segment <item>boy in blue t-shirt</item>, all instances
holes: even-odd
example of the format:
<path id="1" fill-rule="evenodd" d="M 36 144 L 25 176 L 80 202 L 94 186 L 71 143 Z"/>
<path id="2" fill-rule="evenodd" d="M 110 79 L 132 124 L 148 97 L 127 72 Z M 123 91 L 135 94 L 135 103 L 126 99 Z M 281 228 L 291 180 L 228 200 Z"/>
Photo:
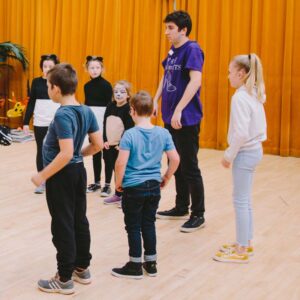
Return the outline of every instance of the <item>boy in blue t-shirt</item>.
<path id="1" fill-rule="evenodd" d="M 47 77 L 48 94 L 53 101 L 61 104 L 55 115 L 54 119 L 50 125 L 43 144 L 43 157 L 44 169 L 32 177 L 32 182 L 37 186 L 46 181 L 46 195 L 49 211 L 52 218 L 51 226 L 52 240 L 57 252 L 57 261 L 58 271 L 54 278 L 47 280 L 38 280 L 38 288 L 45 292 L 53 293 L 70 294 L 74 293 L 74 285 L 73 280 L 83 284 L 91 283 L 91 276 L 88 268 L 91 260 L 89 223 L 86 216 L 86 172 L 83 162 L 83 156 L 92 155 L 103 149 L 103 142 L 94 113 L 86 106 L 82 105 L 76 100 L 75 95 L 77 84 L 77 78 L 76 71 L 68 64 L 58 64 L 48 72 Z M 85 134 L 89 134 L 90 144 L 82 150 Z"/>
<path id="2" fill-rule="evenodd" d="M 115 165 L 116 181 L 116 189 L 123 192 L 122 203 L 122 207 L 124 214 L 125 227 L 128 235 L 129 253 L 129 261 L 124 267 L 112 269 L 112 275 L 119 277 L 124 277 L 138 279 L 143 277 L 142 266 L 150 277 L 157 275 L 156 263 L 157 258 L 156 247 L 155 217 L 160 197 L 160 188 L 166 186 L 171 177 L 176 170 L 179 164 L 179 157 L 170 134 L 166 129 L 152 125 L 150 120 L 153 110 L 153 103 L 150 95 L 144 91 L 139 91 L 130 101 L 131 109 L 130 113 L 136 126 L 126 131 L 123 136 L 120 143 L 119 155 Z M 162 178 L 160 171 L 163 152 L 166 152 L 169 162 L 167 171 Z M 144 264 L 142 265 L 142 245 L 141 236 L 142 234 L 144 249 Z"/>

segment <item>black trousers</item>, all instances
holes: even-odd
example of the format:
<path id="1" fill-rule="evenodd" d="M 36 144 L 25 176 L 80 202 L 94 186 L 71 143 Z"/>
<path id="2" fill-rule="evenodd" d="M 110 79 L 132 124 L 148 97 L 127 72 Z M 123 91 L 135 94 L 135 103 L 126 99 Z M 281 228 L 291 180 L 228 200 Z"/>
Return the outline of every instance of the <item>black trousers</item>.
<path id="1" fill-rule="evenodd" d="M 75 267 L 86 268 L 89 266 L 91 258 L 90 249 L 90 236 L 89 223 L 86 214 L 86 182 L 87 178 L 85 169 L 83 163 L 76 163 L 68 165 L 61 170 L 46 181 L 46 195 L 49 211 L 52 218 L 51 223 L 52 240 L 57 252 L 57 263 L 59 276 L 69 280 Z"/>
<path id="2" fill-rule="evenodd" d="M 34 126 L 34 134 L 36 142 L 37 147 L 36 164 L 36 165 L 38 172 L 42 170 L 43 168 L 43 162 L 42 153 L 43 141 L 47 133 L 48 129 L 48 127 L 44 127 Z"/>
<path id="3" fill-rule="evenodd" d="M 110 184 L 115 165 L 119 152 L 114 146 L 110 146 L 110 148 L 108 149 L 104 149 L 103 152 L 103 156 L 105 164 L 105 183 L 106 183 Z M 123 194 L 115 190 L 115 194 L 119 196 L 120 196 Z"/>
<path id="4" fill-rule="evenodd" d="M 198 164 L 198 158 L 197 156 L 199 148 L 199 140 L 200 124 L 192 126 L 185 126 L 178 130 L 173 129 L 171 125 L 165 124 L 165 128 L 167 128 L 171 134 L 176 148 L 180 157 L 180 165 L 175 173 L 176 193 L 176 208 L 180 211 L 187 213 L 190 202 L 190 196 L 191 198 L 191 209 L 192 215 L 203 216 L 205 211 L 204 198 L 204 189 L 202 176 Z"/>
<path id="5" fill-rule="evenodd" d="M 102 166 L 102 151 L 100 151 L 93 155 L 93 163 L 94 177 L 94 181 L 95 183 L 100 182 Z"/>

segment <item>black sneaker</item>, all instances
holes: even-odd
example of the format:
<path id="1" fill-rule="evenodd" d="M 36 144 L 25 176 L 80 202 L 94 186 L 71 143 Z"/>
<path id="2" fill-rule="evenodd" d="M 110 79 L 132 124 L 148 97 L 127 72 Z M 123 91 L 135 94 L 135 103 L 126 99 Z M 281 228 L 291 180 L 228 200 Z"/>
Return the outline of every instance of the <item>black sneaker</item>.
<path id="1" fill-rule="evenodd" d="M 142 263 L 137 263 L 133 262 L 129 261 L 131 262 L 126 263 L 126 265 L 121 268 L 113 268 L 111 274 L 114 276 L 122 278 L 143 279 Z"/>
<path id="2" fill-rule="evenodd" d="M 87 191 L 85 192 L 90 193 L 95 192 L 100 189 L 101 189 L 101 188 L 100 184 L 96 183 L 92 184 L 91 184 L 87 187 Z"/>
<path id="3" fill-rule="evenodd" d="M 101 194 L 100 192 L 101 197 L 106 197 L 110 196 L 110 195 L 112 191 L 111 192 L 111 187 L 109 185 L 105 185 L 101 190 Z"/>
<path id="4" fill-rule="evenodd" d="M 169 210 L 157 212 L 156 217 L 156 218 L 161 219 L 187 219 L 188 213 L 189 212 L 184 212 L 178 211 L 176 207 Z"/>
<path id="5" fill-rule="evenodd" d="M 153 277 L 157 276 L 157 272 L 156 263 L 155 261 L 148 261 L 143 263 L 143 268 L 148 276 Z"/>
<path id="6" fill-rule="evenodd" d="M 193 232 L 205 226 L 205 221 L 204 217 L 194 216 L 196 215 L 191 215 L 190 219 L 181 226 L 180 230 L 181 232 L 185 232 L 190 233 L 188 232 Z"/>

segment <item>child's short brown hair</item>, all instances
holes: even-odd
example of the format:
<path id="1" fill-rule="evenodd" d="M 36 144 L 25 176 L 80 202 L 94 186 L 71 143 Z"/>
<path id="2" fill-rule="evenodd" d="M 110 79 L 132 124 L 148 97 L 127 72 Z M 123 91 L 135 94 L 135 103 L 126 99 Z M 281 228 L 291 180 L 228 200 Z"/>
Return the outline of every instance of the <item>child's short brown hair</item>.
<path id="1" fill-rule="evenodd" d="M 70 64 L 62 63 L 63 64 L 58 64 L 54 66 L 51 70 L 49 70 L 47 74 L 47 78 L 52 87 L 55 85 L 59 87 L 63 96 L 67 95 L 71 95 L 75 93 L 77 87 L 78 81 L 76 72 L 74 68 Z"/>
<path id="2" fill-rule="evenodd" d="M 138 92 L 131 98 L 130 103 L 131 107 L 136 111 L 138 116 L 144 116 L 149 117 L 152 115 L 153 111 L 153 103 L 151 95 L 147 92 L 142 90 Z"/>

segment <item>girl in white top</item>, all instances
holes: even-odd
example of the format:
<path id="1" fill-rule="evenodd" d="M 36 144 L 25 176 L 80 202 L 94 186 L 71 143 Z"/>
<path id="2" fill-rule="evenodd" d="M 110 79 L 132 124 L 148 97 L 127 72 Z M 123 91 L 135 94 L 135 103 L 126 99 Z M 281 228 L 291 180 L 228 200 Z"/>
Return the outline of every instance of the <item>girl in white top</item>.
<path id="1" fill-rule="evenodd" d="M 230 120 L 228 135 L 228 142 L 229 146 L 226 150 L 223 157 L 222 162 L 223 167 L 228 168 L 232 165 L 233 185 L 233 197 L 236 219 L 236 242 L 231 244 L 223 244 L 213 258 L 218 261 L 225 262 L 246 263 L 249 261 L 248 256 L 253 254 L 253 247 L 251 243 L 253 236 L 253 225 L 251 192 L 254 172 L 257 165 L 261 160 L 263 155 L 262 142 L 266 140 L 266 119 L 263 104 L 266 100 L 262 66 L 260 60 L 256 54 L 253 53 L 248 55 L 239 55 L 233 58 L 229 66 L 229 80 L 232 87 L 237 89 L 232 98 Z"/>

